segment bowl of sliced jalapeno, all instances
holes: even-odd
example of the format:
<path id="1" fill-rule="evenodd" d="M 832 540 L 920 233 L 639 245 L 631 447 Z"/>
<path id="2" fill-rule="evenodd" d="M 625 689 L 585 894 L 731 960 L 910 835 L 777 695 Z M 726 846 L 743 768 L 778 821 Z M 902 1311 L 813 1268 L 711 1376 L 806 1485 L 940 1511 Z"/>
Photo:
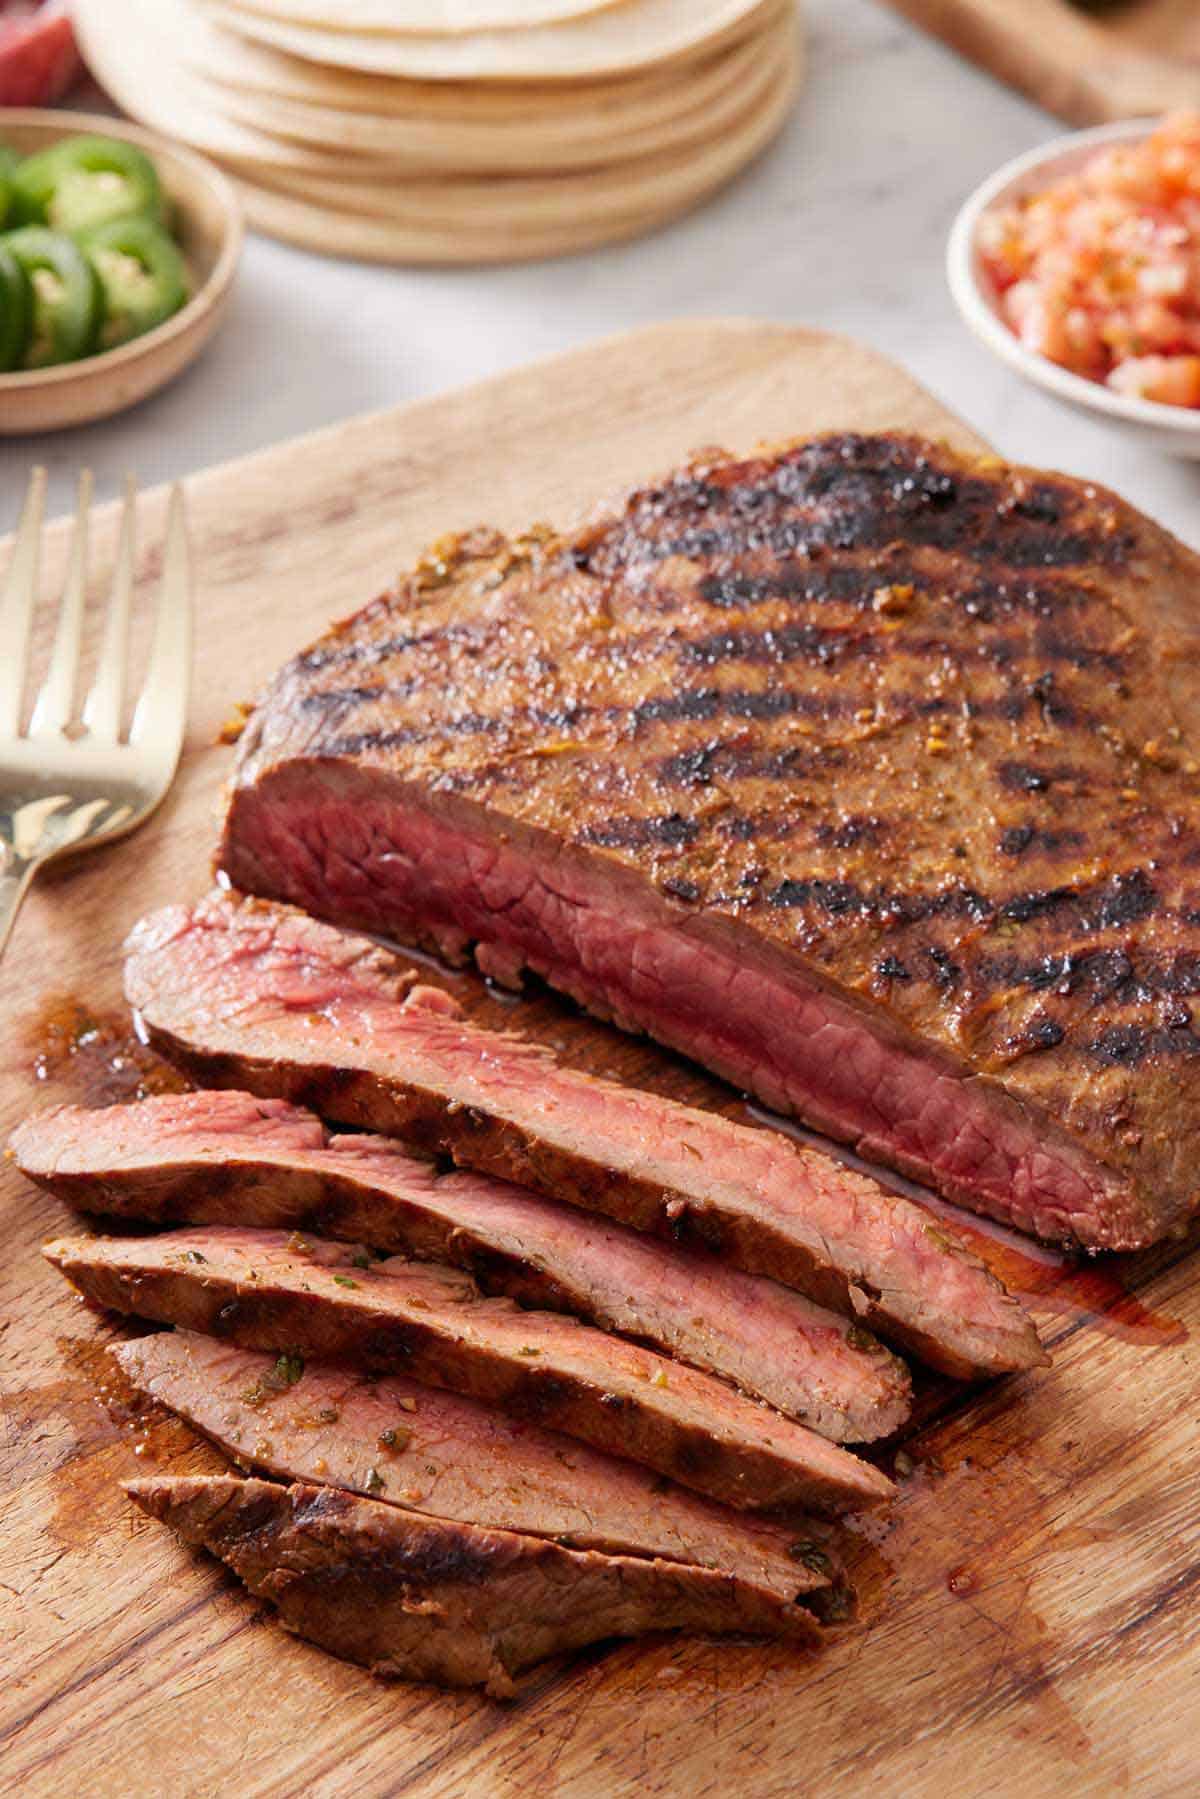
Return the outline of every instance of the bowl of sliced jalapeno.
<path id="1" fill-rule="evenodd" d="M 75 425 L 112 414 L 144 398 L 178 374 L 208 341 L 225 311 L 242 242 L 241 205 L 226 177 L 202 158 L 121 121 L 64 112 L 6 109 L 0 112 L 0 434 L 12 435 Z"/>

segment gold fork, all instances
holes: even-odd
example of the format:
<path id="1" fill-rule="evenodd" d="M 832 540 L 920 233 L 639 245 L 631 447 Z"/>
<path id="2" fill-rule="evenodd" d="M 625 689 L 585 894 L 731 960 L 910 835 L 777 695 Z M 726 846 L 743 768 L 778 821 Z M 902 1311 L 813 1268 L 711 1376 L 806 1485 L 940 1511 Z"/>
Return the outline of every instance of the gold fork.
<path id="1" fill-rule="evenodd" d="M 0 955 L 8 939 L 19 906 L 37 870 L 53 858 L 99 844 L 137 828 L 159 804 L 173 780 L 183 740 L 191 666 L 191 564 L 183 496 L 178 486 L 170 494 L 161 580 L 150 660 L 127 738 L 122 731 L 135 560 L 135 488 L 127 483 L 115 566 L 98 666 L 76 728 L 74 706 L 85 612 L 91 475 L 81 475 L 74 531 L 50 664 L 25 731 L 20 720 L 37 592 L 46 481 L 45 469 L 33 470 L 0 599 Z"/>

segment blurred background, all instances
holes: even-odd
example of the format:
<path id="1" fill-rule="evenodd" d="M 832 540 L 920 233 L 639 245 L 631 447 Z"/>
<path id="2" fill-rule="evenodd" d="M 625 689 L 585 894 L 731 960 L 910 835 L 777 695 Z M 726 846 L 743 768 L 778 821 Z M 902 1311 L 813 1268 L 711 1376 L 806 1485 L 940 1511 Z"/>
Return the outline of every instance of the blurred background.
<path id="1" fill-rule="evenodd" d="M 767 153 L 701 209 L 640 240 L 549 262 L 456 269 L 384 267 L 325 258 L 250 234 L 229 318 L 203 356 L 172 385 L 119 418 L 50 436 L 0 441 L 0 491 L 11 514 L 32 456 L 49 461 L 57 503 L 69 505 L 75 470 L 86 460 L 109 489 L 131 468 L 143 484 L 174 477 L 365 410 L 392 405 L 466 383 L 601 335 L 676 316 L 735 315 L 814 325 L 856 336 L 900 361 L 1007 455 L 1109 482 L 1193 543 L 1200 544 L 1200 470 L 1124 438 L 1019 380 L 972 339 L 954 309 L 943 274 L 947 232 L 966 195 L 999 164 L 1066 129 L 1059 121 L 874 0 L 807 0 L 808 68 L 792 116 Z M 95 109 L 102 97 L 85 80 L 68 104 Z"/>

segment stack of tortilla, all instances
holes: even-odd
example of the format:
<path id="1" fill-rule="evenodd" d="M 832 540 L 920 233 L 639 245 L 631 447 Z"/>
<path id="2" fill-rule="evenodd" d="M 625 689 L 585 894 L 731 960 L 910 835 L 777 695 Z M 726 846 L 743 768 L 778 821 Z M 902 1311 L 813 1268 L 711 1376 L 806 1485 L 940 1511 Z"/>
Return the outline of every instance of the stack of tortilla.
<path id="1" fill-rule="evenodd" d="M 647 232 L 701 201 L 756 157 L 779 131 L 795 95 L 801 62 L 796 0 L 73 0 L 76 31 L 91 71 L 130 116 L 214 157 L 239 181 L 252 223 L 275 235 L 320 251 L 391 262 L 452 263 L 521 260 L 568 253 Z"/>

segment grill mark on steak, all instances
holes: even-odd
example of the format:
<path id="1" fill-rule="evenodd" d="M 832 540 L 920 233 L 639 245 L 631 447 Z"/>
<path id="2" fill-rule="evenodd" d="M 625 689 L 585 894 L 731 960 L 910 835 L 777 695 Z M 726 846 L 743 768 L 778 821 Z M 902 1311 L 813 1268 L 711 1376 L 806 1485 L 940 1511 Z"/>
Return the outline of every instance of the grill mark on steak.
<path id="1" fill-rule="evenodd" d="M 331 1364 L 304 1364 L 237 1349 L 188 1331 L 165 1331 L 116 1345 L 112 1352 L 134 1387 L 181 1415 L 242 1466 L 291 1481 L 334 1486 L 436 1518 L 551 1539 L 563 1546 L 719 1570 L 735 1577 L 767 1617 L 801 1604 L 819 1616 L 848 1611 L 853 1597 L 824 1522 L 805 1518 L 794 1528 L 719 1506 L 628 1461 L 605 1456 L 574 1440 L 516 1422 L 494 1408 L 396 1376 L 370 1378 Z"/>
<path id="2" fill-rule="evenodd" d="M 816 668 L 831 670 L 847 661 L 875 659 L 895 652 L 895 642 L 874 633 L 855 632 L 805 623 L 758 629 L 727 630 L 677 642 L 680 661 L 710 667 L 742 662 L 776 665 L 802 661 Z M 1053 635 L 1040 635 L 1032 647 L 1032 654 L 1045 661 L 1066 663 L 1079 670 L 1097 668 L 1117 675 L 1127 667 L 1125 657 Z M 903 650 L 918 663 L 954 655 L 956 647 L 945 637 L 931 635 L 907 639 Z M 1071 716 L 1063 701 L 1051 699 L 1052 676 L 1042 675 L 1029 698 L 1040 699 L 1047 722 L 1068 723 Z M 1015 658 L 1014 648 L 1002 641 L 977 646 L 972 654 L 980 663 L 1007 668 Z"/>
<path id="3" fill-rule="evenodd" d="M 676 724 L 686 720 L 708 722 L 719 718 L 766 719 L 797 717 L 823 721 L 851 719 L 859 726 L 858 738 L 878 738 L 882 731 L 941 715 L 953 716 L 957 709 L 946 699 L 926 694 L 890 690 L 882 696 L 867 688 L 844 693 L 815 688 L 803 690 L 702 687 L 657 694 L 631 708 L 608 708 L 604 716 L 618 728 L 627 718 L 635 731 L 652 724 Z M 975 696 L 963 701 L 958 711 L 965 720 L 1000 720 L 1019 723 L 1039 703 L 1036 695 L 1025 685 L 992 697 Z M 1089 716 L 1084 710 L 1060 707 L 1055 720 L 1080 724 Z"/>
<path id="4" fill-rule="evenodd" d="M 803 690 L 704 687 L 668 690 L 627 705 L 574 704 L 561 708 L 509 707 L 500 713 L 476 711 L 448 720 L 448 729 L 464 737 L 502 735 L 519 727 L 568 730 L 594 718 L 617 733 L 626 722 L 633 728 L 723 717 L 768 718 L 798 714 L 820 719 L 854 716 L 880 700 L 873 688 L 843 693 L 825 687 Z M 637 647 L 640 662 L 670 652 L 687 668 L 806 663 L 815 669 L 835 671 L 848 661 L 886 661 L 890 671 L 897 671 L 901 653 L 916 666 L 962 655 L 961 647 L 939 636 L 903 641 L 848 629 L 785 625 L 681 637 L 673 628 L 648 633 Z M 970 653 L 975 661 L 1010 674 L 1009 682 L 997 695 L 976 694 L 961 703 L 964 717 L 1018 721 L 1034 710 L 1047 723 L 1064 726 L 1085 724 L 1095 714 L 1064 694 L 1052 668 L 1026 677 L 1012 668 L 1017 648 L 1001 640 L 979 646 Z M 407 699 L 419 692 L 419 683 L 411 680 L 397 683 L 353 684 L 304 694 L 296 701 L 299 712 L 321 718 L 312 747 L 330 755 L 389 750 L 418 739 L 411 734 L 363 733 L 352 737 L 340 734 L 340 719 L 363 704 L 383 706 Z M 1126 659 L 1070 640 L 1046 636 L 1032 648 L 1039 660 L 1121 672 Z M 897 688 L 891 672 L 881 718 L 891 725 L 952 710 L 945 698 Z"/>
<path id="5" fill-rule="evenodd" d="M 206 1091 L 98 1111 L 62 1106 L 37 1115 L 15 1132 L 10 1148 L 22 1172 L 79 1209 L 155 1223 L 212 1224 L 303 1231 L 466 1268 L 485 1292 L 507 1295 L 526 1305 L 570 1312 L 720 1376 L 835 1441 L 868 1441 L 895 1431 L 908 1415 L 911 1383 L 902 1364 L 864 1331 L 769 1280 L 741 1274 L 708 1256 L 666 1247 L 643 1235 L 480 1174 L 444 1173 L 386 1139 L 362 1135 L 330 1137 L 313 1113 L 246 1093 Z"/>
<path id="6" fill-rule="evenodd" d="M 467 1395 L 580 1439 L 609 1454 L 624 1455 L 726 1504 L 749 1510 L 798 1506 L 834 1512 L 879 1504 L 894 1492 L 890 1480 L 846 1451 L 704 1374 L 559 1314 L 522 1310 L 508 1300 L 483 1297 L 467 1276 L 439 1265 L 391 1260 L 363 1268 L 349 1247 L 317 1238 L 296 1249 L 285 1232 L 216 1227 L 171 1232 L 145 1239 L 65 1238 L 44 1246 L 46 1257 L 92 1302 L 264 1351 L 290 1350 L 383 1373 L 403 1372 L 423 1382 Z"/>
<path id="7" fill-rule="evenodd" d="M 1019 530 L 986 533 L 964 544 L 960 517 L 928 518 L 911 509 L 880 515 L 868 497 L 856 507 L 846 507 L 824 520 L 813 511 L 807 519 L 772 526 L 736 517 L 724 523 L 684 529 L 675 537 L 639 545 L 639 555 L 628 558 L 682 556 L 692 560 L 733 559 L 755 551 L 778 556 L 801 556 L 824 550 L 842 551 L 883 547 L 901 532 L 909 544 L 932 549 L 951 550 L 981 563 L 998 563 L 1022 570 L 1027 567 L 1072 568 L 1094 563 L 1104 556 L 1116 560 L 1099 540 L 1084 533 L 1072 535 L 1056 531 Z M 945 499 L 949 508 L 959 496 L 951 491 Z"/>
<path id="8" fill-rule="evenodd" d="M 1031 963 L 1011 954 L 995 957 L 987 966 L 988 983 L 999 988 L 1023 985 L 1037 991 L 1051 990 L 1067 995 L 1084 994 L 1094 1006 L 1113 999 L 1126 1004 L 1143 1004 L 1158 996 L 1187 996 L 1200 993 L 1200 954 L 1168 960 L 1146 959 L 1135 961 L 1122 950 L 1099 949 L 1046 955 Z"/>
<path id="9" fill-rule="evenodd" d="M 962 886 L 946 888 L 932 894 L 878 889 L 866 892 L 849 882 L 805 881 L 787 878 L 765 896 L 772 907 L 791 909 L 813 905 L 834 917 L 850 912 L 868 912 L 909 923 L 936 917 L 955 916 L 981 921 L 990 917 L 994 909 L 992 903 L 973 889 Z"/>
<path id="10" fill-rule="evenodd" d="M 768 753 L 733 742 L 722 741 L 681 752 L 648 765 L 647 774 L 655 786 L 670 789 L 743 782 L 799 782 L 846 765 L 846 752 L 836 744 L 789 748 L 779 752 Z"/>
<path id="11" fill-rule="evenodd" d="M 744 555 L 751 549 L 792 556 L 821 549 L 849 550 L 880 547 L 898 540 L 905 545 L 947 549 L 976 561 L 1019 567 L 1057 568 L 1117 561 L 1129 553 L 1129 533 L 1098 531 L 1068 484 L 1055 483 L 1056 515 L 1032 511 L 1024 495 L 998 507 L 995 481 L 975 474 L 947 454 L 903 440 L 849 436 L 824 438 L 776 460 L 723 464 L 701 481 L 678 478 L 670 485 L 632 496 L 626 528 L 614 530 L 602 557 L 594 544 L 589 551 L 590 570 L 626 565 L 650 555 L 724 559 Z M 691 522 L 700 511 L 704 524 Z"/>
<path id="12" fill-rule="evenodd" d="M 1031 824 L 1007 827 L 1001 834 L 997 847 L 1000 854 L 1019 860 L 1031 849 L 1052 856 L 1064 850 L 1078 850 L 1086 844 L 1086 834 L 1078 830 L 1043 830 Z"/>
<path id="13" fill-rule="evenodd" d="M 696 639 L 687 639 L 679 645 L 681 660 L 715 668 L 729 662 L 758 662 L 772 664 L 801 661 L 827 668 L 848 659 L 879 656 L 883 647 L 877 635 L 865 633 L 854 634 L 810 624 L 760 630 L 727 630 Z"/>
<path id="14" fill-rule="evenodd" d="M 912 588 L 919 601 L 929 596 L 930 584 L 914 560 L 896 554 L 889 545 L 885 552 L 860 565 L 830 565 L 815 561 L 780 565 L 771 573 L 723 573 L 703 576 L 697 584 L 696 595 L 719 610 L 747 612 L 768 604 L 833 606 L 840 605 L 859 611 L 878 610 L 881 589 Z M 989 624 L 999 618 L 1016 619 L 1026 616 L 1058 620 L 1073 610 L 1087 611 L 1094 598 L 1087 590 L 1050 569 L 1034 580 L 1024 577 L 1009 582 L 977 573 L 972 581 L 947 593 L 946 599 L 973 618 Z"/>
<path id="15" fill-rule="evenodd" d="M 786 1282 L 958 1376 L 1028 1367 L 1042 1359 L 1036 1336 L 1020 1307 L 927 1213 L 813 1151 L 721 1117 L 563 1068 L 540 1045 L 470 1024 L 447 993 L 427 988 L 404 989 L 393 960 L 365 941 L 272 905 L 215 895 L 191 911 L 174 907 L 143 922 L 130 941 L 125 991 L 151 1041 L 211 1085 L 223 1084 L 304 1103 L 323 1116 L 405 1137 L 425 1149 L 666 1237 L 717 1247 L 736 1266 Z"/>
<path id="16" fill-rule="evenodd" d="M 684 1050 L 775 1108 L 791 1110 L 966 1203 L 1044 1235 L 1100 1247 L 1133 1247 L 1182 1227 L 1198 1201 L 1198 1098 L 1151 999 L 1103 1016 L 1080 994 L 1055 1010 L 1062 1041 L 1013 1060 L 1010 1047 L 1035 1035 L 1036 995 L 988 986 L 994 958 L 1104 949 L 1165 963 L 1196 952 L 1200 905 L 1198 559 L 1105 492 L 903 439 L 830 438 L 738 462 L 715 458 L 645 490 L 568 538 L 546 539 L 510 566 L 504 549 L 452 561 L 436 592 L 414 578 L 325 641 L 330 650 L 395 638 L 412 608 L 444 637 L 391 655 L 376 672 L 411 692 L 357 706 L 338 731 L 410 729 L 407 743 L 324 767 L 298 700 L 346 677 L 284 669 L 244 738 L 222 860 L 234 883 L 384 935 L 469 947 L 527 966 L 596 1011 Z M 880 655 L 729 661 L 710 678 L 685 645 L 753 646 L 784 631 L 794 646 L 878 637 Z M 828 891 L 928 896 L 961 884 L 991 909 L 909 917 L 922 906 L 825 908 Z M 580 840 L 597 824 L 676 813 L 698 827 L 690 843 L 606 845 Z M 887 821 L 872 842 L 821 841 L 810 827 L 843 811 Z M 1138 1061 L 1096 1060 L 1105 1028 L 1141 1030 Z M 691 526 L 725 537 L 730 553 L 667 555 Z M 569 743 L 549 745 L 532 719 L 574 707 Z M 487 738 L 460 736 L 451 721 L 469 710 L 505 719 Z M 1155 904 L 1104 906 L 1103 886 L 1151 887 Z M 808 883 L 808 904 L 771 908 L 765 897 L 786 882 Z M 821 531 L 869 540 L 849 548 L 808 544 Z M 675 913 L 660 906 L 666 881 L 691 896 Z M 1085 911 L 1035 896 L 1094 895 Z M 889 958 L 920 978 L 880 978 Z M 936 979 L 930 948 L 960 974 Z M 753 982 L 757 1006 L 733 1005 Z M 449 630 L 471 628 L 469 651 Z M 798 553 L 778 551 L 789 528 Z"/>
<path id="17" fill-rule="evenodd" d="M 804 566 L 783 568 L 772 574 L 706 574 L 698 584 L 697 592 L 707 603 L 723 610 L 746 610 L 770 601 L 791 600 L 808 604 L 844 604 L 860 609 L 870 608 L 881 581 L 868 570 L 829 568 Z M 913 569 L 906 563 L 889 569 L 892 582 L 904 583 L 913 581 Z"/>
<path id="18" fill-rule="evenodd" d="M 678 811 L 657 817 L 614 816 L 586 827 L 580 835 L 580 841 L 610 847 L 636 848 L 651 845 L 684 845 L 695 841 L 702 829 L 697 821 L 684 818 Z"/>
<path id="19" fill-rule="evenodd" d="M 494 1697 L 514 1697 L 513 1675 L 551 1655 L 611 1637 L 630 1637 L 661 1628 L 780 1637 L 812 1644 L 821 1632 L 804 1607 L 769 1610 L 729 1575 L 679 1564 L 571 1550 L 541 1539 L 422 1517 L 328 1488 L 215 1475 L 127 1481 L 125 1491 L 141 1509 L 224 1561 L 255 1596 L 270 1603 L 290 1630 L 373 1672 L 459 1687 L 483 1686 Z"/>

